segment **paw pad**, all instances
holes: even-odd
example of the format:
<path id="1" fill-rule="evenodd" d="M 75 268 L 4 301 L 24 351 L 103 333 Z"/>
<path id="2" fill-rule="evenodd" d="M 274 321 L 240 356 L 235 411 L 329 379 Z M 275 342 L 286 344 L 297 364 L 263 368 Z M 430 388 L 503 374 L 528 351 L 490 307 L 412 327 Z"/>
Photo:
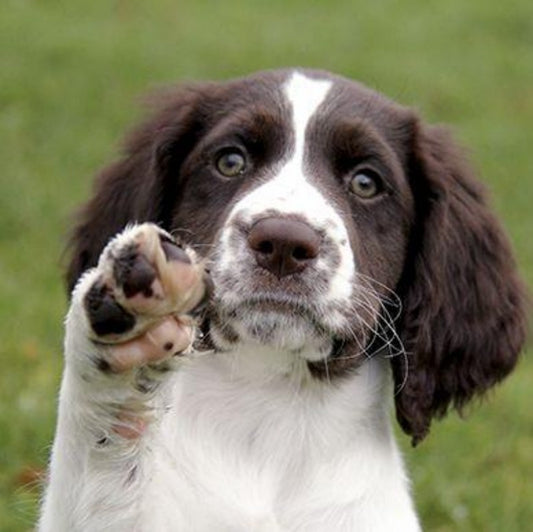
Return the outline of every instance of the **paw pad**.
<path id="1" fill-rule="evenodd" d="M 84 302 L 87 316 L 97 340 L 109 343 L 120 343 L 139 336 L 144 332 L 159 323 L 166 317 L 186 315 L 194 310 L 207 297 L 208 289 L 205 273 L 202 264 L 196 262 L 194 252 L 186 250 L 176 243 L 169 235 L 153 224 L 147 223 L 128 228 L 114 238 L 103 252 L 98 263 L 96 280 L 85 295 Z"/>
<path id="2" fill-rule="evenodd" d="M 113 270 L 114 275 L 117 285 L 121 287 L 126 298 L 130 298 L 138 294 L 142 294 L 146 297 L 152 297 L 153 293 L 152 284 L 156 278 L 156 270 L 144 255 L 141 254 L 137 245 L 131 245 L 121 251 L 115 259 Z"/>
<path id="3" fill-rule="evenodd" d="M 85 305 L 91 325 L 95 333 L 100 336 L 122 334 L 132 329 L 135 324 L 135 317 L 124 309 L 121 305 L 116 302 L 108 287 L 101 283 L 97 282 L 90 288 L 85 297 Z"/>

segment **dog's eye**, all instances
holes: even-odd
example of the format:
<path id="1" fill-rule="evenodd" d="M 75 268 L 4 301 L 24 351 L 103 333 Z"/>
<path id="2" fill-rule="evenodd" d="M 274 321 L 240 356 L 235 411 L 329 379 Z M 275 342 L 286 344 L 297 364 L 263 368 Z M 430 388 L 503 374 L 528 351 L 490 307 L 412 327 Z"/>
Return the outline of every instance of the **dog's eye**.
<path id="1" fill-rule="evenodd" d="M 381 180 L 377 173 L 369 169 L 363 169 L 357 171 L 350 181 L 350 190 L 359 197 L 365 199 L 369 199 L 378 195 L 383 189 L 383 185 Z"/>
<path id="2" fill-rule="evenodd" d="M 246 158 L 240 150 L 233 149 L 224 152 L 220 155 L 218 157 L 216 161 L 216 168 L 224 177 L 234 177 L 243 174 L 246 168 Z"/>

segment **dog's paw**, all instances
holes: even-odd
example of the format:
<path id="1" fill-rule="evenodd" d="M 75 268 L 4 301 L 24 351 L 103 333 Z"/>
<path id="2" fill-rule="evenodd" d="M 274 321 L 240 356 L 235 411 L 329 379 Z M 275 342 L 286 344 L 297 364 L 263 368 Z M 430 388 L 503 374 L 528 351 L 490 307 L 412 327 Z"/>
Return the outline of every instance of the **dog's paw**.
<path id="1" fill-rule="evenodd" d="M 147 223 L 128 228 L 114 238 L 102 252 L 97 267 L 90 273 L 90 281 L 81 283 L 85 292 L 81 299 L 89 325 L 89 337 L 101 344 L 109 344 L 113 369 L 121 370 L 151 362 L 184 350 L 192 344 L 193 338 L 192 321 L 188 314 L 199 305 L 207 294 L 206 276 L 203 267 L 192 250 L 181 247 L 170 235 L 153 224 Z"/>

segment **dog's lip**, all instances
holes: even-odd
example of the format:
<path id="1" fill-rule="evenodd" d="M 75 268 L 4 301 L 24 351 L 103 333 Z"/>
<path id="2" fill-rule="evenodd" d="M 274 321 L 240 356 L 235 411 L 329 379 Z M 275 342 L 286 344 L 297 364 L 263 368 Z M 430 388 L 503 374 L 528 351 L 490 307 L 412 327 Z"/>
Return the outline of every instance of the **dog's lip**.
<path id="1" fill-rule="evenodd" d="M 240 302 L 239 306 L 242 307 L 252 308 L 256 310 L 273 311 L 277 311 L 282 313 L 287 312 L 291 312 L 292 313 L 296 311 L 315 314 L 313 307 L 303 300 L 286 294 L 287 293 L 270 293 L 266 294 L 260 293 L 256 293 L 245 298 Z"/>
<path id="2" fill-rule="evenodd" d="M 229 309 L 229 315 L 238 318 L 243 316 L 243 314 L 264 313 L 275 314 L 283 318 L 284 316 L 288 318 L 296 316 L 308 322 L 321 331 L 327 330 L 323 322 L 323 316 L 320 311 L 312 304 L 300 298 L 281 293 L 270 293 L 266 294 L 256 293 L 240 300 L 238 304 Z"/>

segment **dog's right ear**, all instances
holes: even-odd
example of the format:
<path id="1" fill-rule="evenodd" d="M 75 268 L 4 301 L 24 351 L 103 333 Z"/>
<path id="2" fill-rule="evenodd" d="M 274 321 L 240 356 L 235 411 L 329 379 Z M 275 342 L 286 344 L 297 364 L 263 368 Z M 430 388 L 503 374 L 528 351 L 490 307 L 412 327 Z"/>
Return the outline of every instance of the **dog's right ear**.
<path id="1" fill-rule="evenodd" d="M 96 265 L 99 255 L 109 239 L 129 223 L 151 221 L 167 229 L 179 192 L 179 170 L 181 164 L 196 142 L 202 128 L 203 120 L 197 104 L 204 93 L 203 86 L 186 86 L 165 94 L 161 93 L 151 99 L 156 110 L 153 116 L 132 132 L 126 140 L 122 158 L 104 169 L 97 177 L 92 197 L 77 213 L 75 225 L 71 233 L 69 244 L 70 258 L 66 274 L 67 287 L 70 293 L 82 272 Z"/>

